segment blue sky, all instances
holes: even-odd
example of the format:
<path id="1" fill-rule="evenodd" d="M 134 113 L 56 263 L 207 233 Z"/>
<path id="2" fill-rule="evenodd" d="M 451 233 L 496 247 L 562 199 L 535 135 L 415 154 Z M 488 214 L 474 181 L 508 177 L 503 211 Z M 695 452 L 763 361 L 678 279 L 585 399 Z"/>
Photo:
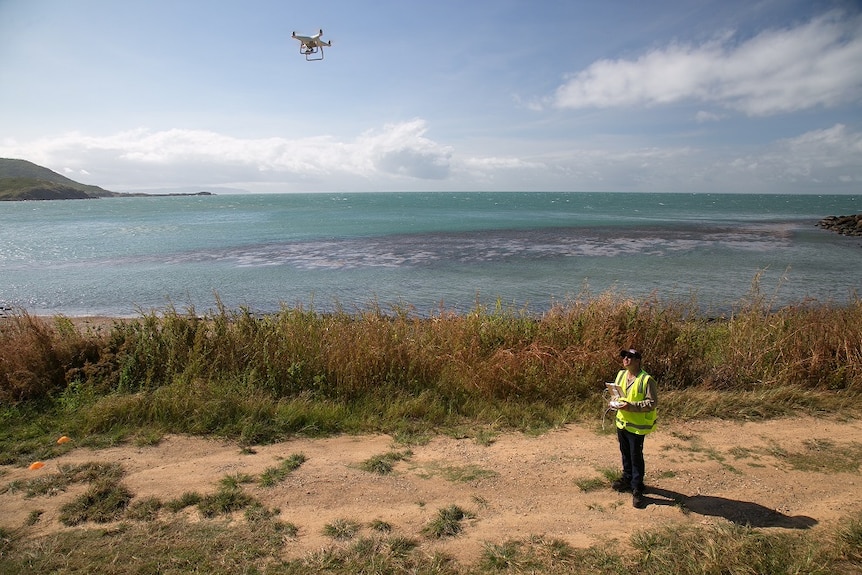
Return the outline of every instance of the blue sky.
<path id="1" fill-rule="evenodd" d="M 682 0 L 678 1 L 412 0 L 0 0 L 0 157 L 26 159 L 78 180 L 117 191 L 185 189 L 244 190 L 255 192 L 487 190 L 779 193 L 859 193 L 862 185 L 862 6 L 858 0 Z M 310 34 L 321 28 L 332 43 L 321 62 L 306 62 L 290 32 Z"/>

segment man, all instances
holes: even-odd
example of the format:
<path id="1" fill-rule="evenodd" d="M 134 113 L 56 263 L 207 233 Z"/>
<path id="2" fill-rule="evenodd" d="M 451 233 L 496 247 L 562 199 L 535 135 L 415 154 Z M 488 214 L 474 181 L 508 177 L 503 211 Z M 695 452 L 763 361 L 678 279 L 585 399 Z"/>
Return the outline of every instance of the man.
<path id="1" fill-rule="evenodd" d="M 624 369 L 619 372 L 615 382 L 623 390 L 617 410 L 616 423 L 623 470 L 622 477 L 611 484 L 613 488 L 621 492 L 631 491 L 633 495 L 633 507 L 642 508 L 647 505 L 643 495 L 645 468 L 643 449 L 645 436 L 653 430 L 656 422 L 657 392 L 655 380 L 641 368 L 642 353 L 635 349 L 625 349 L 620 352 Z"/>

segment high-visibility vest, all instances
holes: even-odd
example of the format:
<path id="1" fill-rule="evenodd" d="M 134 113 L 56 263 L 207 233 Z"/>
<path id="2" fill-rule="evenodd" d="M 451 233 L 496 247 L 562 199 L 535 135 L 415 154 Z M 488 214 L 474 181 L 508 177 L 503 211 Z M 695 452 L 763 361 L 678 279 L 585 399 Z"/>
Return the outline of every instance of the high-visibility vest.
<path id="1" fill-rule="evenodd" d="M 639 435 L 645 435 L 653 431 L 656 421 L 657 413 L 655 408 L 648 412 L 634 412 L 623 410 L 617 410 L 616 423 L 617 428 L 626 430 Z M 647 383 L 651 376 L 642 370 L 631 385 L 627 385 L 627 370 L 621 370 L 616 379 L 616 384 L 620 386 L 624 393 L 624 399 L 628 402 L 636 402 L 646 400 Z"/>

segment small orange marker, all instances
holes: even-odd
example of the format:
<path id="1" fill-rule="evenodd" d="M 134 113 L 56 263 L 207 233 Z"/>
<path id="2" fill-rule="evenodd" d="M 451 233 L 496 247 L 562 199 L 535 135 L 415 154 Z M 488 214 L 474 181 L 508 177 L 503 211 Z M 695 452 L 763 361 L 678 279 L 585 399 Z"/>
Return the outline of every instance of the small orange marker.
<path id="1" fill-rule="evenodd" d="M 61 436 L 57 441 L 58 444 L 63 444 L 68 442 L 72 440 L 67 436 L 63 435 L 65 436 Z"/>
<path id="2" fill-rule="evenodd" d="M 41 461 L 37 461 L 29 465 L 29 469 L 32 470 L 37 470 L 42 468 L 45 464 Z"/>

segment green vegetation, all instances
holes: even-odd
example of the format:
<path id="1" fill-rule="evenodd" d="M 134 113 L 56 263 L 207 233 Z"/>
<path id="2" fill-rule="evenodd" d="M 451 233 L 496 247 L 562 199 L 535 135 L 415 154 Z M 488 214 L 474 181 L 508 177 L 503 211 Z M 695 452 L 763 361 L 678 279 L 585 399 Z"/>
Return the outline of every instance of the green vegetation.
<path id="1" fill-rule="evenodd" d="M 211 195 L 210 192 L 154 194 L 112 192 L 93 185 L 82 184 L 43 167 L 24 160 L 0 158 L 0 201 L 49 200 L 90 199 L 109 197 L 141 197 L 165 195 L 170 196 Z"/>
<path id="2" fill-rule="evenodd" d="M 232 484 L 227 484 L 223 483 L 217 492 L 203 497 L 197 504 L 199 510 L 202 515 L 207 518 L 211 518 L 220 515 L 229 515 L 235 511 L 244 509 L 252 505 L 256 502 L 253 497 L 244 492 L 240 486 Z"/>
<path id="3" fill-rule="evenodd" d="M 65 491 L 71 484 L 80 483 L 92 483 L 99 480 L 117 482 L 122 478 L 124 472 L 119 464 L 91 462 L 77 465 L 60 465 L 57 473 L 45 475 L 26 481 L 15 481 L 0 490 L 23 491 L 26 497 L 53 496 Z"/>
<path id="4" fill-rule="evenodd" d="M 94 481 L 83 495 L 77 497 L 72 501 L 62 506 L 60 510 L 60 522 L 68 526 L 74 526 L 86 522 L 107 523 L 121 518 L 125 512 L 132 498 L 132 493 L 119 481 L 110 478 Z"/>
<path id="5" fill-rule="evenodd" d="M 408 459 L 412 456 L 412 452 L 408 450 L 399 452 L 388 452 L 381 455 L 373 456 L 360 464 L 360 468 L 366 471 L 382 475 L 386 475 L 392 473 L 395 463 Z"/>
<path id="6" fill-rule="evenodd" d="M 475 517 L 475 515 L 467 511 L 456 505 L 451 505 L 438 511 L 436 517 L 423 528 L 423 533 L 429 537 L 434 538 L 454 537 L 463 530 L 462 521 L 466 519 Z"/>
<path id="7" fill-rule="evenodd" d="M 48 169 L 23 160 L 6 159 L 0 158 L 0 200 L 39 200 L 62 199 L 84 199 L 115 196 L 117 194 L 92 185 L 81 184 Z"/>
<path id="8" fill-rule="evenodd" d="M 266 487 L 272 487 L 283 481 L 291 472 L 299 468 L 306 460 L 305 454 L 295 453 L 285 460 L 278 466 L 270 468 L 264 471 L 260 478 L 260 485 Z"/>
<path id="9" fill-rule="evenodd" d="M 83 332 L 62 315 L 46 320 L 20 312 L 0 321 L 0 463 L 13 466 L 57 457 L 73 447 L 55 442 L 60 435 L 74 437 L 75 447 L 104 447 L 127 441 L 151 446 L 167 433 L 218 435 L 248 446 L 298 436 L 369 432 L 390 434 L 402 443 L 419 442 L 442 432 L 488 444 L 496 434 L 513 429 L 534 434 L 572 421 L 601 423 L 602 385 L 618 368 L 617 349 L 632 346 L 646 349 L 645 366 L 661 382 L 663 419 L 711 418 L 750 419 L 828 412 L 857 415 L 862 386 L 862 301 L 843 306 L 807 303 L 771 311 L 756 292 L 727 318 L 704 318 L 690 306 L 603 296 L 562 303 L 539 317 L 520 310 L 478 308 L 462 316 L 442 311 L 424 318 L 405 308 L 327 313 L 289 307 L 264 317 L 220 307 L 208 314 L 170 309 Z M 0 530 L 0 572 L 350 573 L 363 572 L 456 574 L 541 572 L 546 573 L 853 573 L 861 570 L 862 515 L 856 512 L 831 529 L 770 532 L 737 526 L 671 525 L 647 528 L 623 539 L 583 549 L 540 537 L 489 543 L 476 565 L 461 565 L 379 519 L 339 520 L 326 527 L 334 546 L 299 559 L 284 558 L 299 529 L 245 491 L 276 485 L 306 460 L 296 453 L 259 476 L 226 475 L 212 494 L 186 493 L 175 500 L 137 499 L 122 485 L 122 468 L 86 464 L 4 487 L 43 497 L 64 491 L 72 483 L 87 483 L 87 491 L 63 507 L 61 521 L 69 525 L 91 525 L 35 536 L 42 512 L 33 512 L 20 528 Z M 677 436 L 683 453 L 738 466 L 771 454 L 790 468 L 830 473 L 859 471 L 860 444 L 838 446 L 813 439 L 794 454 L 775 446 L 767 452 L 740 448 L 728 453 L 704 450 L 694 437 Z M 471 514 L 454 505 L 440 510 L 423 531 L 428 538 L 456 537 Z M 431 470 L 455 481 L 472 481 L 491 476 L 482 468 L 441 465 Z M 411 453 L 403 451 L 383 454 L 361 464 L 371 472 L 385 473 Z M 605 479 L 585 478 L 574 483 L 584 492 L 597 488 L 617 470 L 598 470 Z M 179 511 L 197 506 L 197 519 Z"/>
<path id="10" fill-rule="evenodd" d="M 426 319 L 403 309 L 324 313 L 290 307 L 268 316 L 222 309 L 200 316 L 192 308 L 183 313 L 173 309 L 115 323 L 110 329 L 81 332 L 62 315 L 48 321 L 22 313 L 0 321 L 0 397 L 3 426 L 0 441 L 3 463 L 50 458 L 68 447 L 44 442 L 46 432 L 74 435 L 81 443 L 109 443 L 136 438 L 149 444 L 165 433 L 212 434 L 239 440 L 246 445 L 269 442 L 296 435 L 314 436 L 335 433 L 384 432 L 399 437 L 426 437 L 442 431 L 480 438 L 512 428 L 534 434 L 573 420 L 595 419 L 601 412 L 601 384 L 618 369 L 617 349 L 633 345 L 647 350 L 646 367 L 661 382 L 663 418 L 763 418 L 852 408 L 862 389 L 862 301 L 845 306 L 802 305 L 769 311 L 754 303 L 724 319 L 704 319 L 688 307 L 602 297 L 557 306 L 538 318 L 516 310 L 478 308 L 464 316 L 443 312 Z"/>
<path id="11" fill-rule="evenodd" d="M 328 537 L 342 541 L 354 538 L 361 528 L 361 524 L 355 521 L 346 519 L 338 519 L 333 522 L 324 526 L 323 534 Z"/>

